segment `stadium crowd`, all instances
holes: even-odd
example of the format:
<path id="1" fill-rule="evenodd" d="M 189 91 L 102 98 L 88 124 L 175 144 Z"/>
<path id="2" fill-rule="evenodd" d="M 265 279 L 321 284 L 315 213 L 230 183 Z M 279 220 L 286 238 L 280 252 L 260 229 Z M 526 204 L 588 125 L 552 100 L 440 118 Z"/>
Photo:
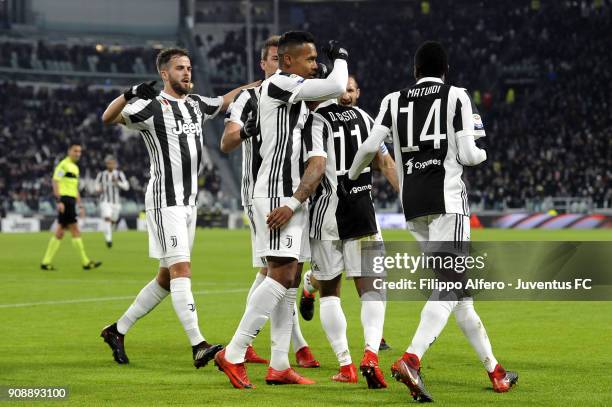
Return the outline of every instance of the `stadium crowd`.
<path id="1" fill-rule="evenodd" d="M 412 84 L 412 53 L 423 40 L 434 38 L 446 45 L 450 59 L 449 83 L 468 88 L 480 110 L 488 136 L 480 142 L 488 151 L 488 164 L 465 170 L 472 204 L 484 209 L 522 208 L 530 203 L 537 210 L 546 197 L 592 197 L 596 207 L 612 207 L 612 117 L 607 113 L 612 86 L 609 68 L 612 58 L 607 50 L 612 8 L 609 1 L 549 2 L 528 1 L 500 3 L 493 7 L 471 2 L 469 7 L 459 7 L 455 1 L 440 0 L 420 3 L 336 2 L 292 3 L 288 14 L 292 16 L 291 27 L 311 31 L 319 40 L 338 38 L 350 50 L 349 68 L 357 77 L 362 93 L 360 105 L 373 115 L 377 113 L 380 101 L 389 92 Z M 246 36 L 243 29 L 229 34 L 225 41 L 211 48 L 211 55 L 225 49 L 225 59 L 244 62 L 243 47 L 226 47 L 227 42 L 234 45 Z M 377 202 L 384 207 L 395 207 L 397 197 L 381 177 L 376 177 Z M 338 25 L 338 16 L 345 21 Z"/>
<path id="2" fill-rule="evenodd" d="M 384 94 L 412 84 L 412 53 L 423 39 L 436 38 L 447 47 L 450 58 L 450 83 L 468 88 L 483 118 L 488 136 L 478 142 L 487 150 L 488 160 L 485 165 L 467 169 L 465 175 L 471 202 L 477 209 L 498 209 L 524 207 L 540 210 L 547 197 L 591 197 L 595 207 L 612 207 L 612 117 L 609 113 L 612 88 L 608 39 L 612 8 L 609 1 L 540 3 L 536 1 L 501 3 L 492 8 L 481 3 L 459 8 L 450 0 L 440 0 L 432 3 L 326 2 L 288 4 L 291 27 L 309 30 L 319 39 L 337 38 L 350 50 L 350 71 L 356 75 L 361 91 L 360 106 L 375 116 Z M 36 85 L 18 86 L 12 82 L 0 83 L 0 198 L 5 211 L 11 209 L 12 201 L 24 202 L 33 210 L 38 209 L 40 200 L 50 199 L 50 174 L 54 161 L 63 154 L 67 140 L 82 140 L 85 151 L 81 164 L 86 194 L 92 191 L 90 180 L 94 178 L 106 154 L 115 154 L 132 185 L 127 197 L 141 203 L 149 168 L 138 158 L 147 156 L 143 142 L 127 142 L 135 135 L 118 127 L 104 128 L 99 119 L 104 103 L 112 97 L 92 88 L 53 88 Z M 155 48 L 96 49 L 95 45 L 70 45 L 0 40 L 0 67 L 18 67 L 26 69 L 54 68 L 50 61 L 67 63 L 75 70 L 136 73 L 135 60 L 141 60 L 149 73 L 154 71 Z M 215 43 L 209 35 L 195 38 L 208 59 L 220 67 L 225 66 L 212 81 L 241 81 L 246 63 L 244 52 L 245 31 L 241 28 Z M 375 176 L 375 199 L 380 208 L 397 208 L 397 195 L 381 176 Z M 201 181 L 209 201 L 221 193 L 220 176 L 210 167 Z M 259 42 L 270 33 L 261 23 L 254 30 L 254 39 Z M 337 16 L 343 16 L 345 23 L 337 24 Z"/>
<path id="3" fill-rule="evenodd" d="M 19 41 L 9 38 L 2 38 L 0 42 L 0 67 L 7 67 L 31 70 L 76 71 L 114 73 L 129 73 L 142 74 L 156 72 L 155 65 L 155 57 L 159 50 L 151 47 L 130 47 L 108 46 L 100 44 L 79 44 L 51 43 L 44 41 Z"/>
<path id="4" fill-rule="evenodd" d="M 14 83 L 0 83 L 0 211 L 6 212 L 17 209 L 16 205 L 24 204 L 32 210 L 37 211 L 52 202 L 51 177 L 54 165 L 65 156 L 67 143 L 78 140 L 85 149 L 80 162 L 82 197 L 95 197 L 94 181 L 98 171 L 104 169 L 104 159 L 108 154 L 116 157 L 130 184 L 131 189 L 123 194 L 124 198 L 142 204 L 146 185 L 149 175 L 148 154 L 138 134 L 118 126 L 104 127 L 100 120 L 105 102 L 112 99 L 116 91 L 112 94 L 98 89 L 82 87 L 73 88 L 51 87 L 38 85 L 20 86 Z M 209 164 L 200 179 L 201 186 L 207 191 L 203 198 L 217 197 L 220 192 L 221 179 L 208 159 Z"/>

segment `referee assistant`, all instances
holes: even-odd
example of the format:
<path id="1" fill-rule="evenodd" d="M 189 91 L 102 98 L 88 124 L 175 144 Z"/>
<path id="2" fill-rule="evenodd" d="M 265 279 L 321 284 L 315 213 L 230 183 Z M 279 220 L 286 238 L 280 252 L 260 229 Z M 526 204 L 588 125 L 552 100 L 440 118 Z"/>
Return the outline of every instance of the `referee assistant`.
<path id="1" fill-rule="evenodd" d="M 80 144 L 76 143 L 72 143 L 68 150 L 68 154 L 56 167 L 54 171 L 52 180 L 53 192 L 57 205 L 58 214 L 57 227 L 54 234 L 49 241 L 44 257 L 41 264 L 41 269 L 49 271 L 56 268 L 51 264 L 55 254 L 58 250 L 66 228 L 71 232 L 73 245 L 80 255 L 83 269 L 87 270 L 96 268 L 100 266 L 102 262 L 90 260 L 87 256 L 81 237 L 77 221 L 77 205 L 82 209 L 78 187 L 79 168 L 76 164 L 80 158 L 82 150 Z"/>

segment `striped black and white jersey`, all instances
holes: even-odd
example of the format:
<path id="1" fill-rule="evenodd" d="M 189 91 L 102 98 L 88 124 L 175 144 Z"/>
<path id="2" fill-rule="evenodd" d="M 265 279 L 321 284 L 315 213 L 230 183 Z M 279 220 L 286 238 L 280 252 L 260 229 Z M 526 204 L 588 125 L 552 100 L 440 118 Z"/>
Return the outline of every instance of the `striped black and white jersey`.
<path id="1" fill-rule="evenodd" d="M 262 161 L 256 179 L 253 198 L 291 197 L 298 186 L 301 178 L 302 160 L 302 137 L 301 133 L 310 112 L 303 101 L 294 101 L 304 83 L 305 79 L 297 75 L 278 71 L 262 83 L 258 109 L 261 143 L 259 151 Z"/>
<path id="2" fill-rule="evenodd" d="M 104 202 L 114 204 L 120 204 L 120 190 L 127 191 L 129 188 L 129 183 L 126 178 L 124 173 L 121 171 L 116 169 L 112 171 L 105 170 L 98 173 L 95 180 L 96 190 L 100 192 L 100 202 Z"/>
<path id="3" fill-rule="evenodd" d="M 373 122 L 367 113 L 357 107 L 340 106 L 332 100 L 321 104 L 309 118 L 303 132 L 305 159 L 309 159 L 312 155 L 311 151 L 322 150 L 318 146 L 323 145 L 327 155 L 325 174 L 318 188 L 311 198 L 310 209 L 310 237 L 319 240 L 341 240 L 372 235 L 378 232 L 374 207 L 371 196 L 372 180 L 370 167 L 366 167 L 355 182 L 348 179 L 348 171 L 359 147 L 369 135 Z M 338 184 L 341 180 L 347 188 L 348 197 L 338 193 Z M 384 142 L 380 147 L 382 154 L 388 154 Z"/>
<path id="4" fill-rule="evenodd" d="M 425 77 L 421 79 L 412 87 L 387 95 L 383 100 L 375 124 L 383 126 L 388 132 L 387 141 L 393 143 L 401 190 L 400 196 L 406 220 L 426 215 L 452 213 L 469 216 L 469 208 L 466 188 L 462 178 L 463 166 L 459 159 L 458 148 L 458 140 L 463 136 L 471 135 L 477 138 L 485 135 L 481 119 L 466 90 L 445 84 L 438 78 Z"/>
<path id="5" fill-rule="evenodd" d="M 259 146 L 261 142 L 261 138 L 259 134 L 255 137 L 252 137 L 242 141 L 241 145 L 242 153 L 241 199 L 243 207 L 249 205 L 251 201 L 257 173 L 261 164 L 261 158 L 259 154 Z M 242 127 L 246 121 L 254 114 L 257 114 L 260 87 L 255 87 L 242 90 L 230 105 L 226 113 L 226 123 L 230 121 L 238 124 Z"/>
<path id="6" fill-rule="evenodd" d="M 203 126 L 205 121 L 216 116 L 223 105 L 223 97 L 212 98 L 191 94 L 182 99 L 175 98 L 162 91 L 159 96 L 152 100 L 138 100 L 126 106 L 122 112 L 127 127 L 140 131 L 148 150 L 150 161 L 150 176 L 145 195 L 145 206 L 147 210 L 175 206 L 196 205 L 198 174 L 203 165 L 202 161 L 203 139 Z"/>

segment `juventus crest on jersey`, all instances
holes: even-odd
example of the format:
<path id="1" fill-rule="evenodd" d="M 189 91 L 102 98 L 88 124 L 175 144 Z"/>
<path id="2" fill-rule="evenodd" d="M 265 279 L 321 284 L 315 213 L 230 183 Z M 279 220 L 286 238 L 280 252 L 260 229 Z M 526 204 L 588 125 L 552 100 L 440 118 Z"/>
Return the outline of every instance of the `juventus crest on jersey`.
<path id="1" fill-rule="evenodd" d="M 480 118 L 465 89 L 444 84 L 440 78 L 422 78 L 412 87 L 387 95 L 383 100 L 376 124 L 381 125 L 388 129 L 393 143 L 399 178 L 402 191 L 401 198 L 406 220 L 425 215 L 451 213 L 469 216 L 469 209 L 466 188 L 461 178 L 463 170 L 458 154 L 458 139 L 465 135 L 484 136 L 484 130 Z"/>
<path id="2" fill-rule="evenodd" d="M 191 94 L 181 99 L 174 98 L 162 91 L 159 96 L 152 100 L 138 100 L 126 106 L 122 111 L 122 115 L 128 128 L 139 130 L 145 142 L 150 158 L 150 177 L 145 196 L 145 206 L 147 210 L 175 206 L 195 205 L 197 193 L 197 177 L 202 166 L 203 134 L 203 126 L 205 121 L 216 116 L 223 103 L 223 97 L 211 98 Z"/>
<path id="3" fill-rule="evenodd" d="M 101 202 L 105 202 L 113 204 L 120 204 L 120 189 L 125 191 L 129 189 L 129 184 L 123 172 L 116 169 L 112 171 L 105 170 L 98 173 L 95 181 L 96 187 L 101 191 L 100 200 Z"/>
<path id="4" fill-rule="evenodd" d="M 327 153 L 325 175 L 311 200 L 310 235 L 313 239 L 328 240 L 347 239 L 371 235 L 377 233 L 377 225 L 373 203 L 371 198 L 372 180 L 370 168 L 366 167 L 356 181 L 348 181 L 348 171 L 359 147 L 369 135 L 371 128 L 371 118 L 359 108 L 339 105 L 332 100 L 320 105 L 309 118 L 303 132 L 305 158 L 309 159 L 313 151 L 324 149 Z M 347 196 L 337 194 L 338 184 L 341 179 L 348 187 Z"/>
<path id="5" fill-rule="evenodd" d="M 241 145 L 242 151 L 242 169 L 241 192 L 242 205 L 246 206 L 250 204 L 257 175 L 261 162 L 261 158 L 259 154 L 259 149 L 261 142 L 261 137 L 258 133 L 257 137 L 252 137 L 242 141 Z M 243 89 L 236 97 L 233 102 L 227 109 L 225 122 L 229 121 L 234 122 L 242 126 L 253 114 L 257 114 L 260 87 Z"/>

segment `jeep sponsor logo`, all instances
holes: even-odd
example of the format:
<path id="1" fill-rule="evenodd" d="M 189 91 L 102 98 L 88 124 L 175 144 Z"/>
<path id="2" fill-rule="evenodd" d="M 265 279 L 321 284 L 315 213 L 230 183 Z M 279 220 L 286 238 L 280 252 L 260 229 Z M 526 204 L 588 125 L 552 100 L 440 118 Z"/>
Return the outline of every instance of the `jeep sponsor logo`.
<path id="1" fill-rule="evenodd" d="M 178 135 L 184 134 L 188 136 L 202 136 L 202 127 L 200 123 L 195 123 L 191 122 L 189 123 L 185 123 L 181 120 L 176 121 L 176 128 L 172 129 L 173 134 Z"/>
<path id="2" fill-rule="evenodd" d="M 420 161 L 414 162 L 413 163 L 414 158 L 410 158 L 405 164 L 406 168 L 406 174 L 409 175 L 413 173 L 413 169 L 416 170 L 421 170 L 431 165 L 441 165 L 442 161 L 438 159 L 430 159 L 426 161 L 418 162 Z"/>

